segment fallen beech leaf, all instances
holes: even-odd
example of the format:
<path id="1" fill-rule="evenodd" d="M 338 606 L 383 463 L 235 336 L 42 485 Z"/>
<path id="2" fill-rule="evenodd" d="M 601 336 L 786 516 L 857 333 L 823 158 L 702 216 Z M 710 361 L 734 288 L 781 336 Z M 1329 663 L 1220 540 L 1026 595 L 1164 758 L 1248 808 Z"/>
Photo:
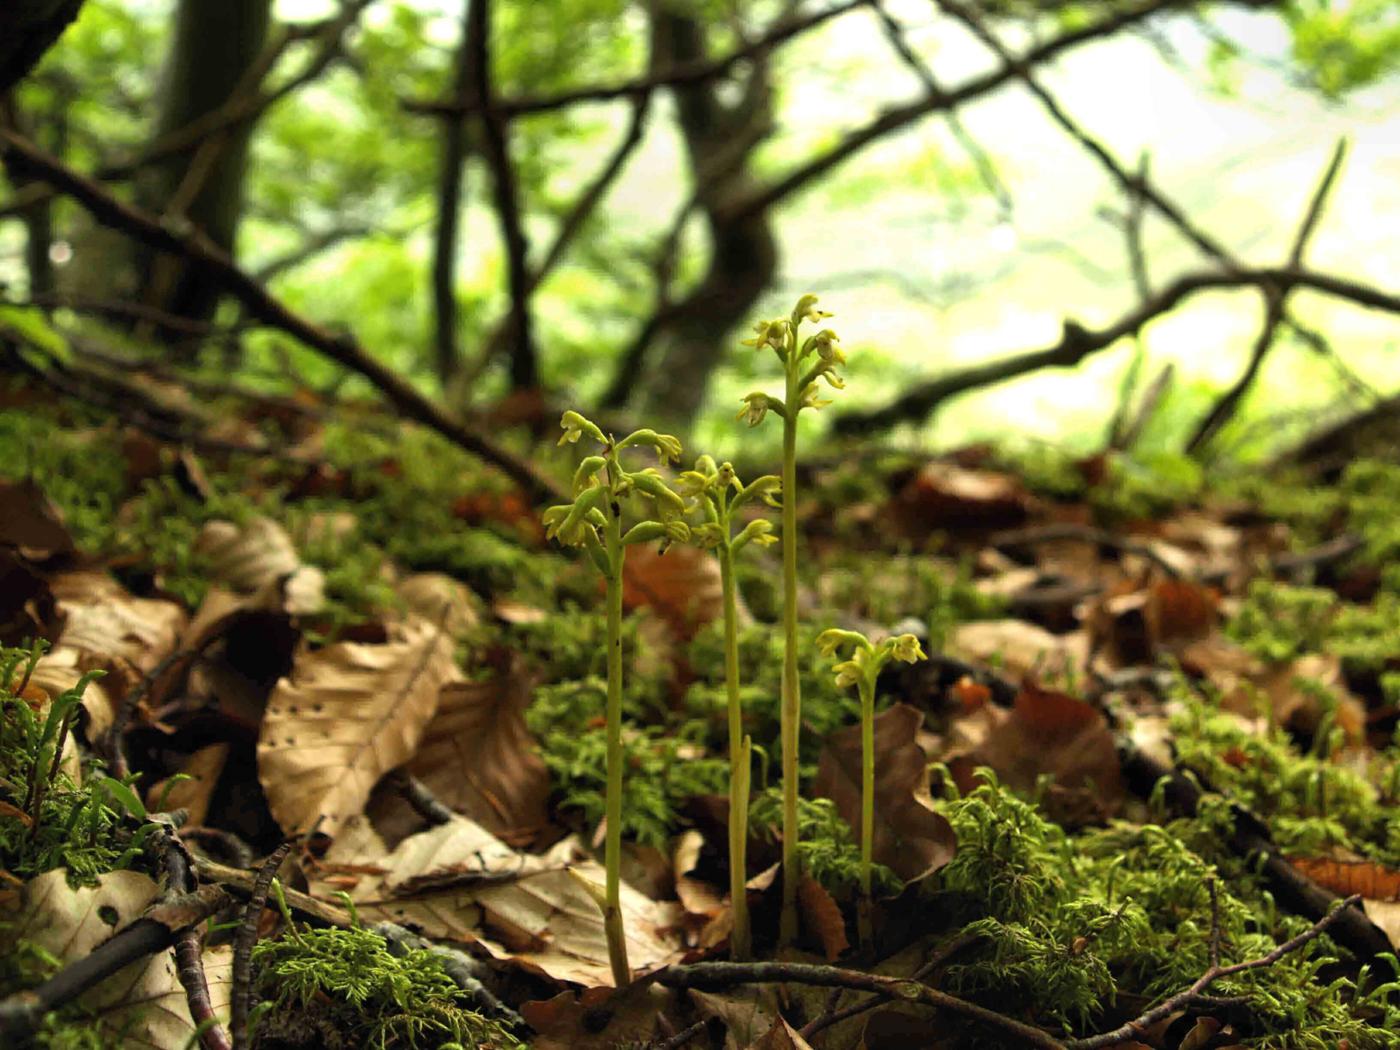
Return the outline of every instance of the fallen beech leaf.
<path id="1" fill-rule="evenodd" d="M 36 664 L 30 679 L 30 686 L 41 688 L 51 697 L 56 697 L 76 685 L 84 673 L 84 668 L 94 663 L 77 649 L 60 645 L 47 652 Z M 115 715 L 116 701 L 102 679 L 90 680 L 84 690 L 82 704 L 87 714 L 85 737 L 90 742 L 100 740 L 111 727 Z"/>
<path id="2" fill-rule="evenodd" d="M 522 717 L 529 700 L 532 683 L 521 674 L 506 674 L 482 682 L 458 682 L 447 685 L 440 694 L 439 705 L 407 770 L 422 780 L 442 803 L 497 833 L 535 831 L 548 824 L 547 802 L 551 784 L 549 774 Z"/>
<path id="3" fill-rule="evenodd" d="M 820 883 L 809 877 L 804 876 L 799 883 L 798 894 L 805 928 L 816 934 L 828 962 L 833 962 L 850 947 L 846 931 L 844 916 L 834 898 Z"/>
<path id="4" fill-rule="evenodd" d="M 480 825 L 466 818 L 458 818 L 406 838 L 388 855 L 372 859 L 383 865 L 386 872 L 383 886 L 393 893 L 410 893 L 420 889 L 483 878 L 515 877 L 528 872 L 542 870 L 544 863 L 539 856 L 518 853 Z"/>
<path id="5" fill-rule="evenodd" d="M 967 752 L 948 761 L 958 786 L 966 792 L 975 786 L 974 771 L 978 766 L 991 766 L 1002 783 L 1024 793 L 1034 792 L 1041 776 L 1051 774 L 1055 780 L 1045 804 L 1053 819 L 1075 823 L 1113 813 L 1121 802 L 1124 793 L 1114 737 L 1102 713 L 1088 703 L 1027 681 L 1018 694 L 1012 710 L 988 706 L 969 717 L 983 720 L 985 738 Z"/>
<path id="6" fill-rule="evenodd" d="M 1367 899 L 1388 902 L 1400 902 L 1400 869 L 1388 867 L 1373 861 L 1359 860 L 1341 860 L 1323 857 L 1288 857 L 1290 864 L 1318 884 L 1342 897 L 1358 894 Z"/>
<path id="7" fill-rule="evenodd" d="M 377 779 L 413 756 L 437 708 L 442 686 L 460 680 L 450 639 L 434 625 L 415 619 L 394 627 L 392 639 L 382 646 L 345 642 L 299 653 L 290 676 L 278 682 L 268 702 L 257 747 L 259 776 L 272 812 L 285 832 L 305 830 L 322 817 L 321 832 L 333 837 L 345 820 L 360 811 Z"/>
<path id="8" fill-rule="evenodd" d="M 746 1050 L 770 1031 L 779 1017 L 778 986 L 770 984 L 737 988 L 723 993 L 711 993 L 692 990 L 688 993 L 699 1014 L 706 1019 L 718 1019 L 724 1026 L 724 1050 Z"/>
<path id="9" fill-rule="evenodd" d="M 1162 579 L 1155 582 L 1148 590 L 1146 618 L 1152 640 L 1157 646 L 1170 648 L 1209 635 L 1219 619 L 1220 592 L 1189 580 L 1175 579 Z"/>
<path id="10" fill-rule="evenodd" d="M 472 591 L 458 580 L 441 573 L 419 573 L 408 576 L 397 584 L 396 591 L 409 611 L 430 622 L 442 622 L 446 631 L 454 637 L 459 637 L 479 623 L 478 601 Z"/>
<path id="11" fill-rule="evenodd" d="M 624 602 L 628 608 L 649 607 L 670 625 L 681 638 L 690 638 L 702 626 L 718 618 L 723 610 L 719 565 L 716 557 L 694 546 L 674 545 L 663 554 L 649 545 L 629 548 L 624 573 Z"/>
<path id="12" fill-rule="evenodd" d="M 1388 937 L 1393 948 L 1400 950 L 1400 902 L 1380 901 L 1367 899 L 1362 902 L 1367 915 Z"/>
<path id="13" fill-rule="evenodd" d="M 216 580 L 239 591 L 253 592 L 296 571 L 302 564 L 290 536 L 281 525 L 269 518 L 259 516 L 249 519 L 242 527 L 229 521 L 218 520 L 207 522 L 196 539 L 193 549 L 207 558 L 211 576 Z"/>
<path id="14" fill-rule="evenodd" d="M 187 621 L 184 611 L 171 601 L 134 597 L 112 578 L 103 572 L 81 571 L 53 577 L 50 585 L 64 619 L 64 627 L 58 639 L 58 647 L 78 651 L 76 665 L 81 671 L 104 670 L 111 676 L 103 683 L 113 696 L 126 692 L 174 650 Z"/>
<path id="15" fill-rule="evenodd" d="M 947 462 L 933 462 L 926 464 L 896 497 L 901 516 L 927 529 L 1002 528 L 1020 524 L 1026 519 L 1030 505 L 1030 497 L 1018 481 L 1008 475 L 987 471 L 971 470 Z"/>
<path id="16" fill-rule="evenodd" d="M 928 787 L 927 758 L 914 738 L 924 719 L 923 713 L 910 705 L 896 704 L 874 718 L 874 750 L 875 784 L 873 843 L 873 860 L 889 867 L 905 881 L 915 881 L 948 863 L 955 854 L 955 838 L 950 824 L 924 801 Z M 817 796 L 831 798 L 858 840 L 860 832 L 861 796 L 861 726 L 852 725 L 830 733 L 823 748 L 812 790 Z"/>
<path id="17" fill-rule="evenodd" d="M 20 481 L 0 480 L 0 545 L 17 548 L 24 557 L 37 561 L 42 561 L 53 556 L 72 552 L 75 545 L 58 509 L 31 478 Z"/>
<path id="18" fill-rule="evenodd" d="M 1066 635 L 1057 635 L 1022 620 L 981 621 L 960 625 L 949 633 L 946 648 L 949 654 L 975 664 L 998 666 L 1003 674 L 1015 680 L 1032 674 L 1043 681 L 1069 677 L 1081 682 L 1088 662 L 1089 642 L 1087 634 L 1081 631 Z"/>
<path id="19" fill-rule="evenodd" d="M 71 963 L 88 955 L 115 932 L 141 916 L 159 892 L 152 878 L 137 872 L 118 870 L 101 876 L 96 886 L 69 888 L 66 869 L 56 869 L 29 881 L 23 888 L 13 920 L 0 927 L 0 951 L 8 952 L 22 939 L 50 953 L 62 963 Z M 86 993 L 77 1002 L 94 1013 L 99 1030 L 115 1045 L 166 1050 L 187 1045 L 195 1030 L 171 953 L 167 951 L 133 963 Z M 205 955 L 212 1005 L 226 1020 L 231 968 L 231 949 Z"/>

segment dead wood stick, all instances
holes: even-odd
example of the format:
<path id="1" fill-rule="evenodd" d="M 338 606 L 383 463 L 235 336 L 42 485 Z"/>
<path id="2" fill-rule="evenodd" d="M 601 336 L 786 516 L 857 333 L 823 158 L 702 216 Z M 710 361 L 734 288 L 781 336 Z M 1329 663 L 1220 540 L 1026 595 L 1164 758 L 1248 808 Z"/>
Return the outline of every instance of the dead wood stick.
<path id="1" fill-rule="evenodd" d="M 564 499 L 563 489 L 542 474 L 529 461 L 505 449 L 456 418 L 420 392 L 394 368 L 372 357 L 351 334 L 338 332 L 301 315 L 274 296 L 201 231 L 187 224 L 165 224 L 155 217 L 120 200 L 95 181 L 79 173 L 11 131 L 0 129 L 0 152 L 12 166 L 46 182 L 84 207 L 99 222 L 158 250 L 180 256 L 212 278 L 241 303 L 250 316 L 293 337 L 317 353 L 366 379 L 405 416 L 429 427 L 454 444 L 498 468 L 540 502 Z"/>
<path id="2" fill-rule="evenodd" d="M 718 989 L 747 984 L 790 983 L 821 987 L 847 988 L 874 993 L 887 1000 L 920 1004 L 959 1015 L 998 1030 L 1024 1044 L 1050 1050 L 1064 1050 L 1065 1044 L 1048 1032 L 908 978 L 898 978 L 824 965 L 777 962 L 709 962 L 672 966 L 657 974 L 657 981 L 664 986 L 677 988 Z"/>
<path id="3" fill-rule="evenodd" d="M 249 1045 L 248 1025 L 252 994 L 252 953 L 258 939 L 258 926 L 276 872 L 300 836 L 295 836 L 283 842 L 263 863 L 254 881 L 242 922 L 235 936 L 231 979 L 230 1028 L 233 1050 L 242 1050 Z"/>

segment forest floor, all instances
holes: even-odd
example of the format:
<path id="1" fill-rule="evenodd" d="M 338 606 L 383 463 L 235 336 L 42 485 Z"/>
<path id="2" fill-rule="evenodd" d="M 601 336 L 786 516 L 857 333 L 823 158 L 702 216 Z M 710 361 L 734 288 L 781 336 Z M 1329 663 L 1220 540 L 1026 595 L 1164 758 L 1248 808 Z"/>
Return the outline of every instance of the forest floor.
<path id="1" fill-rule="evenodd" d="M 936 459 L 856 448 L 803 465 L 801 479 L 801 936 L 779 948 L 779 548 L 748 551 L 740 565 L 742 698 L 754 755 L 748 873 L 756 961 L 728 965 L 728 749 L 719 569 L 695 547 L 630 551 L 626 580 L 622 903 L 634 984 L 614 993 L 602 918 L 586 884 L 603 883 L 606 627 L 599 576 L 587 560 L 546 541 L 538 511 L 509 485 L 435 438 L 364 409 L 293 398 L 210 406 L 211 428 L 194 444 L 169 443 L 16 387 L 0 405 L 0 643 L 0 1007 L 4 1045 L 60 1048 L 234 1046 L 278 1047 L 791 1048 L 1129 1047 L 1398 1047 L 1400 1036 L 1400 466 L 1380 458 L 1218 479 L 1172 459 L 1146 466 L 1124 456 L 1007 458 L 980 447 Z M 861 708 L 814 642 L 827 627 L 918 636 L 929 659 L 883 672 L 877 695 L 873 933 L 858 936 Z"/>

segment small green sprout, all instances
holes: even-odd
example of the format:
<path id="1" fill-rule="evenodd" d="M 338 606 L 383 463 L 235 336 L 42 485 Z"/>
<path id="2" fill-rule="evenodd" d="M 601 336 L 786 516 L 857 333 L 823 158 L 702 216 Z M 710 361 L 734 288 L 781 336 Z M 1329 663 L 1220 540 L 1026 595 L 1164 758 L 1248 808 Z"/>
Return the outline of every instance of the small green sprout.
<path id="1" fill-rule="evenodd" d="M 863 944 L 871 944 L 871 877 L 873 861 L 874 761 L 873 722 L 876 683 L 881 670 L 892 658 L 910 664 L 927 658 L 917 638 L 911 634 L 897 635 L 873 645 L 862 633 L 830 628 L 817 637 L 817 645 L 823 656 L 830 657 L 849 651 L 851 657 L 834 666 L 837 685 L 843 689 L 855 685 L 860 696 L 862 735 L 861 850 L 861 894 L 858 916 L 859 933 Z"/>
<path id="2" fill-rule="evenodd" d="M 729 815 L 730 884 L 734 923 L 731 935 L 731 953 L 735 959 L 746 959 L 751 951 L 751 935 L 746 896 L 746 853 L 752 742 L 742 729 L 734 556 L 751 542 L 767 545 L 776 542 L 771 522 L 760 517 L 748 522 L 738 534 L 734 534 L 734 513 L 755 500 L 779 507 L 776 496 L 782 484 L 777 476 L 765 475 L 744 487 L 728 462 L 718 467 L 710 456 L 700 456 L 693 470 L 682 473 L 677 483 L 682 492 L 698 501 L 707 521 L 691 531 L 694 543 L 715 550 L 721 568 L 730 754 L 730 806 Z"/>
<path id="3" fill-rule="evenodd" d="M 789 944 L 796 938 L 798 922 L 797 893 L 800 878 L 798 850 L 798 763 L 801 704 L 798 670 L 797 609 L 796 441 L 798 416 L 803 409 L 818 409 L 829 403 L 819 398 L 819 379 L 838 390 L 845 384 L 835 370 L 846 361 L 835 332 L 824 328 L 802 340 L 799 333 L 803 322 L 819 323 L 831 314 L 816 308 L 817 296 L 809 294 L 801 296 L 789 317 L 756 323 L 753 337 L 743 345 L 772 349 L 783 366 L 785 389 L 782 400 L 759 391 L 747 395 L 738 417 L 757 427 L 770 411 L 783 419 L 782 516 L 784 593 L 783 612 L 785 655 L 783 667 L 781 717 L 783 804 L 783 892 L 779 942 Z"/>
<path id="4" fill-rule="evenodd" d="M 575 411 L 564 412 L 561 422 L 564 433 L 559 443 L 578 443 L 585 435 L 602 445 L 602 453 L 586 456 L 577 467 L 573 483 L 574 502 L 549 508 L 542 516 L 548 536 L 566 545 L 582 547 L 605 578 L 608 638 L 606 723 L 607 743 L 607 768 L 605 853 L 606 887 L 601 905 L 614 983 L 619 989 L 631 983 L 620 898 L 623 750 L 621 734 L 623 678 L 622 663 L 622 605 L 625 550 L 628 545 L 659 541 L 663 550 L 673 542 L 689 542 L 690 529 L 682 519 L 687 505 L 654 468 L 628 472 L 621 464 L 620 453 L 629 447 L 651 447 L 663 462 L 678 460 L 682 448 L 677 438 L 647 429 L 637 430 L 619 442 L 604 434 L 599 427 Z M 655 517 L 642 520 L 624 532 L 622 513 L 624 499 L 639 495 L 650 501 Z"/>

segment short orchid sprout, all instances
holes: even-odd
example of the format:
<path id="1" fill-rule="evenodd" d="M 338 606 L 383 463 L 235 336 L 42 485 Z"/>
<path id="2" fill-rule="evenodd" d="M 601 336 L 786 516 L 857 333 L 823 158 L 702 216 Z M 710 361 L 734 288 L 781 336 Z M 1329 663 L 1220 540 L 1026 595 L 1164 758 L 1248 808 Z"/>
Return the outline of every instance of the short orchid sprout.
<path id="1" fill-rule="evenodd" d="M 559 443 L 577 443 L 586 436 L 601 444 L 603 452 L 585 457 L 575 472 L 572 503 L 547 508 L 542 518 L 548 536 L 566 545 L 584 548 L 607 582 L 608 682 L 606 711 L 607 765 L 605 853 L 606 884 L 600 900 L 614 984 L 621 989 L 631 981 L 620 896 L 623 765 L 621 718 L 623 678 L 621 630 L 623 579 L 626 546 L 657 541 L 662 545 L 690 542 L 690 527 L 682 520 L 687 503 L 654 468 L 626 471 L 619 457 L 624 449 L 646 446 L 654 450 L 663 463 L 680 458 L 680 440 L 648 429 L 637 430 L 619 442 L 607 437 L 599 427 L 575 411 L 567 411 L 560 420 L 564 433 Z M 634 496 L 643 497 L 654 514 L 635 523 L 624 532 L 621 511 L 625 501 Z"/>
<path id="2" fill-rule="evenodd" d="M 784 393 L 782 400 L 760 391 L 748 394 L 738 418 L 746 420 L 751 427 L 761 424 L 770 411 L 783 420 L 782 525 L 784 598 L 783 617 L 785 652 L 782 679 L 781 719 L 783 804 L 782 833 L 783 892 L 779 942 L 787 946 L 795 940 L 798 927 L 797 893 L 801 875 L 798 856 L 798 751 L 801 716 L 801 702 L 798 675 L 797 605 L 796 444 L 798 418 L 804 409 L 819 409 L 830 403 L 819 397 L 818 379 L 837 390 L 845 384 L 835 369 L 846 361 L 835 333 L 825 328 L 802 340 L 801 328 L 804 323 L 818 324 L 832 315 L 816 307 L 816 295 L 801 295 L 788 317 L 762 321 L 754 326 L 755 336 L 743 342 L 758 349 L 771 348 L 783 365 Z M 803 363 L 815 354 L 816 361 L 808 367 Z"/>
<path id="3" fill-rule="evenodd" d="M 747 853 L 751 741 L 743 732 L 737 633 L 737 600 L 733 557 L 752 541 L 762 544 L 774 542 L 771 522 L 761 518 L 752 519 L 735 535 L 735 511 L 754 500 L 774 505 L 782 483 L 774 476 L 764 476 L 744 487 L 728 462 L 718 466 L 710 456 L 700 456 L 693 470 L 682 473 L 677 486 L 698 505 L 706 520 L 691 531 L 693 542 L 715 550 L 721 569 L 730 755 L 729 839 L 731 905 L 733 910 L 733 927 L 730 938 L 731 954 L 737 960 L 751 955 L 752 937 L 747 904 Z"/>
<path id="4" fill-rule="evenodd" d="M 858 912 L 859 932 L 863 944 L 870 945 L 873 933 L 871 895 L 873 859 L 874 779 L 874 751 L 873 728 L 876 684 L 881 670 L 892 659 L 912 664 L 927 658 L 917 637 L 911 633 L 894 636 L 873 644 L 860 632 L 830 628 L 818 636 L 817 645 L 821 654 L 829 658 L 849 654 L 848 658 L 834 665 L 837 686 L 844 688 L 857 686 L 861 708 L 862 761 L 860 872 L 861 896 Z"/>

